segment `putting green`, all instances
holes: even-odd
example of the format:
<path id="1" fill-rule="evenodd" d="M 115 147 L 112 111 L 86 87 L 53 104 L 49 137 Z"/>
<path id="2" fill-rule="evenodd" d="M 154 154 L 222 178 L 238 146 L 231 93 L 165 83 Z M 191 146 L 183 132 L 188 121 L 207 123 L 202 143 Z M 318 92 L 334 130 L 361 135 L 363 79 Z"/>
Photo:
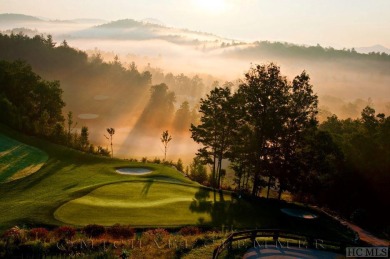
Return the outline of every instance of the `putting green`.
<path id="1" fill-rule="evenodd" d="M 99 188 L 82 197 L 66 203 L 57 209 L 54 214 L 55 218 L 67 224 L 82 225 L 92 224 L 111 225 L 117 223 L 138 226 L 151 226 L 155 225 L 164 226 L 177 226 L 190 224 L 207 223 L 211 221 L 210 213 L 206 211 L 198 212 L 192 211 L 191 208 L 200 203 L 208 205 L 214 202 L 214 196 L 210 190 L 197 187 L 164 182 L 152 181 L 120 183 L 107 185 Z M 221 201 L 221 197 L 225 202 L 230 202 L 231 198 L 227 193 L 221 196 L 216 196 L 215 202 Z"/>
<path id="2" fill-rule="evenodd" d="M 40 169 L 46 161 L 47 161 L 48 157 L 46 153 L 34 147 L 27 145 L 5 136 L 0 133 L 0 182 L 7 182 L 22 178 L 34 173 Z"/>

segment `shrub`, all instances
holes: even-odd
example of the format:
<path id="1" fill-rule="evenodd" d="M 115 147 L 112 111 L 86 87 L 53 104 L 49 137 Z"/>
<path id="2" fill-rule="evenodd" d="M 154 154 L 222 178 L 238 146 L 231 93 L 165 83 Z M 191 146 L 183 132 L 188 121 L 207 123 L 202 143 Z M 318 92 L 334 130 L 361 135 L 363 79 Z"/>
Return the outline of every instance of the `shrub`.
<path id="1" fill-rule="evenodd" d="M 148 162 L 147 157 L 142 157 L 142 163 L 147 163 Z"/>
<path id="2" fill-rule="evenodd" d="M 23 234 L 21 229 L 19 227 L 15 226 L 5 231 L 2 236 L 5 239 L 9 240 L 13 240 L 15 242 L 20 242 L 22 239 Z"/>
<path id="3" fill-rule="evenodd" d="M 190 226 L 186 226 L 188 227 L 184 227 L 179 230 L 179 234 L 183 235 L 184 236 L 193 235 L 197 235 L 201 233 L 200 229 L 198 227 Z"/>
<path id="4" fill-rule="evenodd" d="M 71 239 L 75 236 L 76 232 L 75 228 L 68 226 L 62 226 L 58 228 L 54 231 L 55 236 L 60 239 Z"/>
<path id="5" fill-rule="evenodd" d="M 153 163 L 160 164 L 161 163 L 161 159 L 160 159 L 156 157 L 155 159 L 154 157 Z"/>
<path id="6" fill-rule="evenodd" d="M 142 233 L 142 238 L 141 236 L 142 243 L 148 244 L 149 243 L 157 242 L 159 243 L 168 238 L 169 237 L 169 233 L 167 230 L 160 228 L 159 229 L 149 230 Z"/>
<path id="7" fill-rule="evenodd" d="M 111 237 L 115 239 L 120 239 L 122 238 L 126 239 L 131 238 L 134 236 L 135 232 L 135 230 L 129 226 L 122 226 L 118 224 L 115 224 L 107 229 L 107 232 Z"/>
<path id="8" fill-rule="evenodd" d="M 91 225 L 88 225 L 83 228 L 83 232 L 89 237 L 91 237 L 95 238 L 99 237 L 105 233 L 105 228 L 103 226 L 94 224 L 89 224 Z"/>
<path id="9" fill-rule="evenodd" d="M 176 164 L 176 167 L 178 171 L 183 172 L 184 168 L 182 160 L 179 158 Z"/>
<path id="10" fill-rule="evenodd" d="M 47 240 L 48 238 L 49 231 L 44 228 L 34 228 L 29 231 L 29 237 L 33 239 L 42 240 Z"/>

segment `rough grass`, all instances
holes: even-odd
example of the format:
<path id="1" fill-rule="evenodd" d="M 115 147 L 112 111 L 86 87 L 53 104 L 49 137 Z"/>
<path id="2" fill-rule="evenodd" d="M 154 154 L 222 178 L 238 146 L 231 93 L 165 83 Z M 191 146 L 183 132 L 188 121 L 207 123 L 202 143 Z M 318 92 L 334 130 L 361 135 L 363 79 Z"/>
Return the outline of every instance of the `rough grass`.
<path id="1" fill-rule="evenodd" d="M 67 224 L 79 226 L 95 223 L 104 225 L 121 224 L 129 224 L 135 227 L 165 227 L 185 225 L 198 225 L 229 229 L 252 228 L 282 228 L 331 238 L 349 238 L 353 237 L 346 229 L 333 219 L 324 215 L 313 221 L 304 221 L 288 217 L 280 212 L 280 208 L 298 206 L 274 200 L 234 198 L 232 193 L 213 191 L 191 181 L 173 168 L 159 164 L 146 164 L 89 155 L 60 146 L 32 137 L 21 135 L 0 125 L 0 132 L 12 139 L 37 148 L 48 154 L 48 160 L 40 170 L 26 177 L 10 182 L 0 183 L 0 231 L 16 225 L 28 227 L 39 226 L 55 226 Z M 151 174 L 138 176 L 118 174 L 114 170 L 121 167 L 131 167 L 148 168 L 152 170 Z"/>
<path id="2" fill-rule="evenodd" d="M 36 148 L 22 143 L 13 139 L 9 138 L 2 134 L 0 134 L 0 182 L 7 182 L 25 177 L 39 170 L 46 161 L 47 161 L 48 157 L 46 153 Z"/>

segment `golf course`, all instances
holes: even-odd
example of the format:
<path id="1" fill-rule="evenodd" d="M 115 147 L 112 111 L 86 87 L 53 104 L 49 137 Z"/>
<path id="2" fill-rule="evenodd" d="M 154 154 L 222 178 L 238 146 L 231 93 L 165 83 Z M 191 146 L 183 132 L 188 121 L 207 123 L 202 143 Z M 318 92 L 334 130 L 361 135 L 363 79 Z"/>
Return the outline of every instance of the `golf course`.
<path id="1" fill-rule="evenodd" d="M 117 224 L 129 225 L 135 228 L 152 228 L 156 227 L 173 228 L 190 225 L 218 229 L 224 227 L 239 229 L 262 228 L 281 228 L 319 235 L 325 238 L 350 240 L 354 235 L 338 222 L 325 215 L 319 214 L 318 218 L 311 220 L 304 220 L 294 217 L 290 217 L 281 211 L 282 208 L 303 208 L 299 205 L 268 199 L 253 199 L 240 197 L 233 192 L 214 190 L 192 181 L 172 166 L 160 164 L 133 162 L 87 154 L 48 142 L 34 137 L 23 135 L 1 125 L 0 130 L 1 153 L 0 165 L 8 164 L 7 171 L 2 171 L 1 178 L 5 179 L 4 172 L 21 170 L 28 168 L 37 169 L 34 165 L 44 163 L 39 170 L 27 173 L 25 177 L 3 181 L 0 185 L 0 229 L 4 230 L 13 226 L 35 227 L 42 226 L 50 228 L 65 225 L 81 227 L 91 224 L 110 226 Z M 12 154 L 13 150 L 23 148 L 23 156 Z M 122 171 L 134 173 L 118 173 Z M 19 169 L 22 164 L 24 169 Z"/>

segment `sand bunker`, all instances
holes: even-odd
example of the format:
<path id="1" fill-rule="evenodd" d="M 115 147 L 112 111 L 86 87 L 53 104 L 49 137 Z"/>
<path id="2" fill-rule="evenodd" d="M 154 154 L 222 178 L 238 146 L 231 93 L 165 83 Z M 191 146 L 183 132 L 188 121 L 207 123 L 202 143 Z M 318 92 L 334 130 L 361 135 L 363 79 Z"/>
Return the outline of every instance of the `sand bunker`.
<path id="1" fill-rule="evenodd" d="M 294 209 L 288 208 L 284 208 L 280 210 L 282 211 L 282 212 L 290 216 L 305 219 L 314 219 L 318 217 L 319 216 L 309 211 L 301 209 Z"/>
<path id="2" fill-rule="evenodd" d="M 99 115 L 97 114 L 80 114 L 79 113 L 78 118 L 83 119 L 95 119 L 99 117 Z"/>
<path id="3" fill-rule="evenodd" d="M 117 171 L 116 172 L 121 174 L 132 175 L 144 175 L 152 173 L 152 170 L 145 168 L 119 168 L 115 170 Z"/>

